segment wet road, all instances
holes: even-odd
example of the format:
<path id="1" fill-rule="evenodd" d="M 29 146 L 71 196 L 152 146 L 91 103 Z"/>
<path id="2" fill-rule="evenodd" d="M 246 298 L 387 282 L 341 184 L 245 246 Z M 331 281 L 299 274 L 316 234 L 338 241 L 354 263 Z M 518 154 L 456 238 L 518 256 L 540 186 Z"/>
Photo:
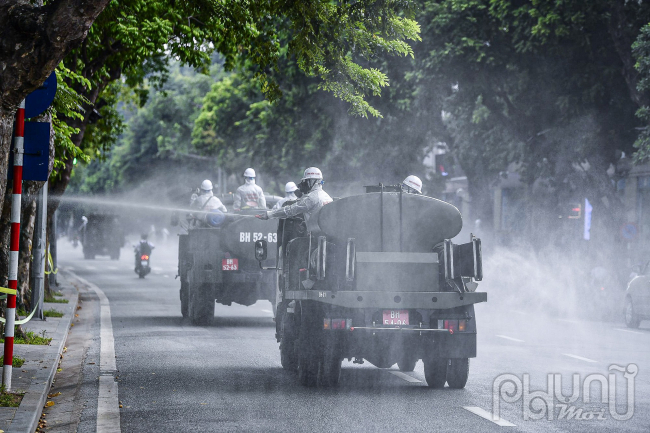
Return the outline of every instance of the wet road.
<path id="1" fill-rule="evenodd" d="M 152 273 L 141 281 L 133 271 L 132 250 L 124 248 L 119 262 L 100 257 L 92 261 L 84 260 L 80 248 L 74 249 L 62 238 L 59 248 L 59 265 L 98 286 L 110 300 L 119 390 L 121 431 L 125 432 L 302 431 L 371 431 L 394 432 L 471 431 L 573 432 L 650 431 L 650 321 L 642 323 L 640 330 L 629 330 L 621 323 L 592 322 L 533 314 L 526 309 L 500 308 L 499 293 L 488 295 L 489 303 L 476 306 L 479 335 L 478 357 L 471 360 L 469 381 L 465 390 L 427 389 L 421 361 L 413 373 L 401 373 L 396 369 L 378 369 L 367 362 L 361 366 L 344 361 L 341 382 L 336 389 L 307 389 L 299 385 L 296 376 L 281 369 L 270 303 L 263 301 L 249 307 L 215 305 L 215 320 L 210 326 L 193 326 L 180 315 L 175 246 L 159 247 L 152 254 Z M 500 399 L 500 421 L 492 418 L 494 381 L 506 374 L 514 375 L 515 395 L 509 402 Z M 578 374 L 579 393 L 574 402 L 565 403 L 534 391 L 553 392 L 554 382 L 548 388 L 548 374 L 561 374 L 564 396 L 572 395 L 572 375 Z M 586 402 L 582 386 L 587 375 L 617 387 L 610 399 L 614 407 L 600 401 L 598 384 L 592 385 L 591 402 Z M 608 379 L 611 364 L 629 368 L 627 381 L 620 372 Z M 95 413 L 98 403 L 89 397 L 82 420 Z M 621 416 L 633 409 L 633 416 L 627 421 L 616 420 L 611 413 L 615 408 Z M 79 424 L 79 431 L 95 431 L 92 421 Z M 627 400 L 627 384 L 635 386 L 631 405 Z M 89 353 L 97 353 L 98 338 L 89 347 Z M 523 400 L 531 397 L 530 410 L 525 410 Z M 523 389 L 528 377 L 531 389 Z M 514 391 L 506 385 L 498 389 Z"/>

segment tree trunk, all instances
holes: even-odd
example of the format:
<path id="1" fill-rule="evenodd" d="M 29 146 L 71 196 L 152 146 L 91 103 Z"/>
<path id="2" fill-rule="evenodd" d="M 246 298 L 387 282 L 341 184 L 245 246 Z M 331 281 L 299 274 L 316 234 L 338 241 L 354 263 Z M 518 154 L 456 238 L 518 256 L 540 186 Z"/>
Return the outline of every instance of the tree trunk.
<path id="1" fill-rule="evenodd" d="M 85 38 L 88 30 L 101 11 L 105 8 L 109 0 L 61 0 L 49 2 L 44 6 L 33 4 L 25 0 L 0 0 L 0 204 L 4 204 L 6 171 L 14 115 L 20 103 L 27 95 L 40 86 L 67 54 Z"/>
<path id="2" fill-rule="evenodd" d="M 12 136 L 14 121 L 14 113 L 3 109 L 0 106 L 0 206 L 3 206 L 7 181 L 7 172 L 9 164 L 11 136 Z M 0 277 L 1 278 L 6 278 L 6 274 L 4 272 Z M 7 264 L 4 261 L 0 261 L 1 262 Z M 1 245 L 8 245 L 4 243 Z"/>

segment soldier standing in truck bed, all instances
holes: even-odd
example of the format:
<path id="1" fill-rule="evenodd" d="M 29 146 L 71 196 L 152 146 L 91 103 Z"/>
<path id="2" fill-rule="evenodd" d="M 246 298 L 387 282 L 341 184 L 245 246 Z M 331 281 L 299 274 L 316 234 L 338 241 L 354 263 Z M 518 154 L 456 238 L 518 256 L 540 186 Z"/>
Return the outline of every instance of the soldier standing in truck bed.
<path id="1" fill-rule="evenodd" d="M 266 209 L 266 200 L 262 188 L 255 184 L 255 179 L 256 175 L 253 168 L 247 168 L 243 175 L 245 179 L 245 184 L 240 186 L 236 191 L 233 198 L 233 207 L 235 211 L 239 211 L 244 207 Z"/>
<path id="2" fill-rule="evenodd" d="M 332 198 L 322 189 L 323 182 L 323 176 L 319 168 L 313 167 L 305 169 L 303 177 L 298 187 L 300 192 L 303 194 L 297 202 L 291 205 L 257 215 L 256 216 L 261 219 L 278 218 L 287 218 L 303 214 L 309 231 L 310 228 L 309 221 L 311 215 L 316 211 L 325 205 L 332 202 Z"/>

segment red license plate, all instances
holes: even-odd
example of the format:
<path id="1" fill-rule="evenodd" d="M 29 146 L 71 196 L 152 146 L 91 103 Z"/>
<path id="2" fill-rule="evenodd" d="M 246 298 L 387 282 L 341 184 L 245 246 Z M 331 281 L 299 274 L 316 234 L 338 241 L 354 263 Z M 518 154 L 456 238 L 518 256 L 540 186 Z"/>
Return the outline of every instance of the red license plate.
<path id="1" fill-rule="evenodd" d="M 383 310 L 383 325 L 409 325 L 409 314 L 408 310 Z"/>
<path id="2" fill-rule="evenodd" d="M 238 259 L 222 259 L 222 271 L 237 271 L 238 269 Z"/>

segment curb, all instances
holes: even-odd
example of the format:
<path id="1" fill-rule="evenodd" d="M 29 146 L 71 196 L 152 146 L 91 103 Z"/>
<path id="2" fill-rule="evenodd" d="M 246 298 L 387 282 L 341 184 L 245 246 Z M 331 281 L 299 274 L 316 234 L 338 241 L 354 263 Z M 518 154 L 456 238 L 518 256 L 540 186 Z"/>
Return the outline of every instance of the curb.
<path id="1" fill-rule="evenodd" d="M 41 415 L 44 406 L 55 375 L 57 371 L 57 367 L 64 348 L 78 302 L 79 298 L 79 291 L 66 280 L 65 285 L 73 289 L 74 293 L 70 297 L 66 297 L 69 301 L 66 305 L 60 326 L 63 325 L 63 333 L 58 328 L 55 335 L 52 335 L 53 341 L 46 351 L 46 360 L 53 363 L 43 370 L 32 381 L 23 398 L 20 405 L 16 411 L 7 433 L 32 433 L 36 431 Z"/>

